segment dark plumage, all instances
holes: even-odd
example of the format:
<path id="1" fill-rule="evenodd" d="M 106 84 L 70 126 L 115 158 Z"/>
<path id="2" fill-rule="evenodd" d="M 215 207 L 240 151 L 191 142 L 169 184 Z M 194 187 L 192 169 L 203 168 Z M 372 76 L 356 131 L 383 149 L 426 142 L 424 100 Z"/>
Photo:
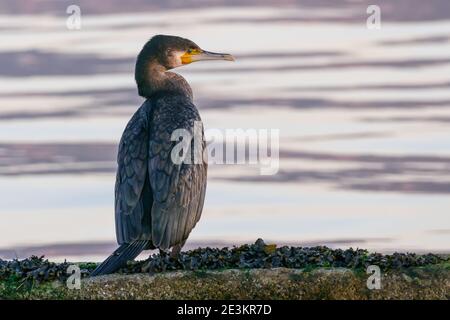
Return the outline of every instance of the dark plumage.
<path id="1" fill-rule="evenodd" d="M 92 275 L 112 273 L 121 267 L 128 261 L 137 257 L 142 250 L 159 248 L 165 250 L 173 247 L 172 254 L 177 255 L 194 227 L 200 218 L 204 201 L 206 188 L 207 162 L 175 164 L 171 158 L 172 150 L 178 142 L 170 140 L 172 133 L 177 129 L 184 129 L 194 136 L 194 122 L 202 120 L 192 100 L 192 91 L 186 80 L 178 74 L 167 71 L 173 68 L 199 60 L 233 60 L 230 55 L 212 53 L 202 50 L 192 41 L 178 37 L 159 35 L 148 41 L 137 58 L 135 76 L 139 92 L 146 100 L 133 116 L 127 125 L 120 142 L 117 160 L 118 164 L 115 191 L 115 216 L 117 241 L 120 247 L 95 270 Z M 202 130 L 202 142 L 200 148 L 201 155 L 206 147 Z M 189 148 L 193 151 L 194 141 L 192 140 Z"/>

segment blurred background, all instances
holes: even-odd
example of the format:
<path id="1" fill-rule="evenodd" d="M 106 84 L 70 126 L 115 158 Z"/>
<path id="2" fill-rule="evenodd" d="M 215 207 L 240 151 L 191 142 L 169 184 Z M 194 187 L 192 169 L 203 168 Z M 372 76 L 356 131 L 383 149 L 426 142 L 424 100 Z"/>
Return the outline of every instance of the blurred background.
<path id="1" fill-rule="evenodd" d="M 262 238 L 269 242 L 304 246 L 357 247 L 378 251 L 450 252 L 450 2 L 446 0 L 385 0 L 369 1 L 331 0 L 148 1 L 0 0 L 0 258 L 23 258 L 33 254 L 44 255 L 53 260 L 101 260 L 115 248 L 113 200 L 117 144 L 128 120 L 143 101 L 137 94 L 134 81 L 134 64 L 137 53 L 151 36 L 161 33 L 187 37 L 206 50 L 232 53 L 237 59 L 236 63 L 215 62 L 194 64 L 176 70 L 189 81 L 206 128 L 280 128 L 280 169 L 277 175 L 261 176 L 258 169 L 247 166 L 219 165 L 210 167 L 206 201 L 202 218 L 191 234 L 186 247 L 234 245 Z M 371 3 L 381 7 L 382 30 L 368 30 L 366 9 Z M 80 6 L 82 17 L 81 30 L 68 30 L 66 8 L 73 4 Z"/>

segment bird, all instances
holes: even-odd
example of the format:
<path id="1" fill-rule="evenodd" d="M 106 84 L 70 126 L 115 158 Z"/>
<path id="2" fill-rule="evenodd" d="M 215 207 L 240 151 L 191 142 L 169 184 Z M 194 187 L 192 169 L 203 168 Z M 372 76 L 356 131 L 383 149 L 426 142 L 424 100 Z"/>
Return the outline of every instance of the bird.
<path id="1" fill-rule="evenodd" d="M 200 161 L 173 161 L 172 155 L 179 141 L 172 141 L 172 134 L 175 130 L 182 129 L 193 135 L 195 122 L 201 123 L 200 115 L 193 101 L 193 92 L 188 82 L 179 74 L 169 70 L 198 61 L 209 60 L 223 60 L 234 61 L 234 57 L 229 54 L 210 52 L 202 49 L 190 39 L 169 35 L 154 35 L 143 47 L 136 59 L 135 76 L 138 92 L 145 100 L 128 122 L 120 140 L 117 158 L 117 168 L 115 188 L 115 223 L 118 248 L 89 275 L 95 276 L 113 273 L 126 265 L 128 261 L 133 260 L 144 250 L 159 249 L 161 253 L 167 253 L 171 247 L 170 256 L 177 258 L 190 233 L 201 217 L 205 196 L 207 181 L 206 144 L 202 125 L 200 142 L 197 150 L 202 156 Z M 184 158 L 192 160 L 195 138 L 187 142 L 188 149 Z"/>

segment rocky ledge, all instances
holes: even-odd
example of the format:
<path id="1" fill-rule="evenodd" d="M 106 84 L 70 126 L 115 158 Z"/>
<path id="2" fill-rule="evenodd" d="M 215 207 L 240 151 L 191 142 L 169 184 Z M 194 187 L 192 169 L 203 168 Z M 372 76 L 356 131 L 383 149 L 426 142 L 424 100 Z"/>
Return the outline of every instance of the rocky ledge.
<path id="1" fill-rule="evenodd" d="M 67 268 L 74 264 L 66 263 L 57 264 L 35 256 L 24 260 L 0 261 L 0 299 L 185 299 L 450 299 L 450 264 L 448 256 L 431 254 L 423 255 L 398 253 L 390 255 L 383 255 L 359 249 L 335 250 L 325 247 L 302 248 L 298 247 L 280 247 L 265 244 L 260 238 L 254 244 L 237 247 L 230 249 L 201 248 L 182 253 L 178 259 L 173 259 L 166 255 L 153 255 L 144 261 L 130 263 L 116 274 L 90 278 L 89 274 L 95 267 L 96 263 L 77 263 L 79 283 L 76 276 L 67 272 Z M 377 275 L 367 273 L 368 266 L 376 266 L 380 273 L 380 289 L 368 278 Z"/>
<path id="2" fill-rule="evenodd" d="M 20 296 L 15 292 L 8 291 L 0 282 L 0 296 L 5 298 L 46 299 L 450 299 L 450 272 L 448 268 L 438 268 L 417 268 L 403 272 L 395 271 L 382 274 L 380 289 L 368 289 L 367 284 L 368 274 L 343 268 L 339 268 L 307 270 L 282 268 L 270 269 L 250 269 L 246 270 L 234 269 L 219 271 L 175 271 L 152 275 L 146 274 L 133 274 L 127 275 L 119 274 L 83 279 L 80 288 L 68 289 L 66 285 L 60 282 L 42 283 L 29 290 L 22 291 Z"/>

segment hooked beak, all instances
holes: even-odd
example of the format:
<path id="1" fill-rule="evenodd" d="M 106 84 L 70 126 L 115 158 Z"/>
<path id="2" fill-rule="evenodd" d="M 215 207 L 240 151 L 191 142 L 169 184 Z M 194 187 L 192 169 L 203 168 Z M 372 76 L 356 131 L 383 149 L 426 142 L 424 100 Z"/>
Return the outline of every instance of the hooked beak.
<path id="1" fill-rule="evenodd" d="M 194 50 L 196 51 L 187 52 L 181 56 L 181 60 L 183 64 L 188 64 L 192 62 L 208 60 L 222 60 L 233 61 L 235 60 L 233 56 L 229 54 L 209 52 L 204 50 Z"/>

